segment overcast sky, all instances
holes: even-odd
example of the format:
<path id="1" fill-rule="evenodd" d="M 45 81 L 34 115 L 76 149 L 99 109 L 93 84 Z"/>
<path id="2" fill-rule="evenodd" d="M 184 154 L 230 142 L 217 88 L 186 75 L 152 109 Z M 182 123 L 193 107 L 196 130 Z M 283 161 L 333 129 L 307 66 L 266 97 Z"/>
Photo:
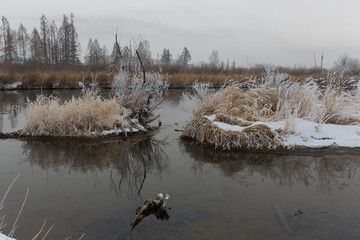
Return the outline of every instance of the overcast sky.
<path id="1" fill-rule="evenodd" d="M 207 61 L 212 50 L 218 50 L 221 59 L 235 60 L 238 66 L 245 66 L 249 64 L 271 64 L 284 66 L 305 65 L 310 67 L 314 66 L 314 52 L 319 65 L 322 50 L 324 54 L 324 67 L 331 67 L 338 56 L 346 53 L 352 57 L 360 58 L 360 0 L 202 0 L 102 0 L 98 1 L 90 0 L 3 0 L 0 10 L 0 15 L 6 17 L 9 21 L 12 29 L 18 29 L 20 22 L 25 26 L 30 34 L 34 26 L 39 29 L 39 19 L 43 13 L 50 20 L 54 20 L 60 27 L 63 14 L 69 15 L 72 11 L 75 17 L 75 23 L 83 52 L 86 50 L 89 37 L 96 38 L 111 51 L 114 41 L 114 35 L 117 29 L 121 46 L 140 36 L 150 42 L 152 57 L 156 58 L 161 53 L 163 48 L 169 48 L 174 58 L 180 53 L 186 45 L 192 56 L 192 62 Z"/>

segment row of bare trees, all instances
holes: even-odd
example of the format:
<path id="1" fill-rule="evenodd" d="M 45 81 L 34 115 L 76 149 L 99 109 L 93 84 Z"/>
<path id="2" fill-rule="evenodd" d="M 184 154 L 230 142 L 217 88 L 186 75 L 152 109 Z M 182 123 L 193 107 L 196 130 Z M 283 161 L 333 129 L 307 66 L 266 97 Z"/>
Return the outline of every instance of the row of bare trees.
<path id="1" fill-rule="evenodd" d="M 60 26 L 58 27 L 54 20 L 48 20 L 45 15 L 41 15 L 39 29 L 34 28 L 30 34 L 21 22 L 17 30 L 12 29 L 9 22 L 6 17 L 2 16 L 0 26 L 0 63 L 26 63 L 49 64 L 62 64 L 75 65 L 80 64 L 81 48 L 76 28 L 73 14 L 71 13 L 69 17 L 64 15 Z M 202 62 L 195 64 L 191 63 L 192 56 L 186 46 L 175 59 L 169 48 L 164 48 L 158 59 L 152 59 L 149 41 L 140 39 L 136 44 L 138 52 L 143 62 L 146 69 L 159 69 L 159 65 L 166 72 L 170 73 L 188 71 L 199 73 L 214 73 L 225 72 L 236 73 L 246 71 L 258 70 L 262 71 L 264 65 L 258 64 L 253 66 L 241 67 L 237 67 L 235 61 L 223 60 L 221 59 L 217 50 L 212 51 L 207 62 Z M 106 46 L 101 46 L 96 38 L 92 39 L 90 38 L 88 44 L 84 64 L 103 68 L 110 64 L 117 61 L 118 56 L 114 55 L 116 53 L 115 48 L 109 57 Z M 348 74 L 360 74 L 360 62 L 358 58 L 353 58 L 345 53 L 336 60 L 332 69 L 338 71 L 342 71 Z M 278 71 L 285 71 L 289 73 L 302 74 L 320 70 L 316 68 L 310 69 L 303 67 L 294 66 L 294 68 L 278 67 Z M 125 57 L 130 54 L 131 44 L 120 49 Z"/>
<path id="2" fill-rule="evenodd" d="M 63 15 L 62 23 L 59 28 L 54 21 L 49 21 L 44 14 L 40 19 L 40 29 L 34 28 L 30 34 L 28 32 L 21 22 L 17 31 L 12 29 L 9 22 L 6 17 L 2 16 L 0 30 L 0 62 L 7 63 L 35 63 L 56 64 L 60 63 L 75 64 L 80 63 L 81 46 L 80 45 L 74 21 L 74 16 L 71 12 L 70 17 Z"/>

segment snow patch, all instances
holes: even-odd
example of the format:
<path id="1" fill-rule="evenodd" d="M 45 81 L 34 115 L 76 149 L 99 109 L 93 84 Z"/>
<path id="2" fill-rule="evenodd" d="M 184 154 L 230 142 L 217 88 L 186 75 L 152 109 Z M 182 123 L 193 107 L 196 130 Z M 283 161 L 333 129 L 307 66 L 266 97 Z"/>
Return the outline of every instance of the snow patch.
<path id="1" fill-rule="evenodd" d="M 104 130 L 101 132 L 101 136 L 106 136 L 114 134 L 118 135 L 124 132 L 120 129 L 115 129 L 117 130 Z M 139 130 L 145 131 L 145 128 L 140 125 L 139 124 L 139 129 L 140 127 L 141 126 L 144 130 L 141 129 L 140 130 L 136 128 L 132 128 L 132 132 L 130 129 L 131 128 L 124 128 L 124 131 L 127 133 L 133 132 L 133 133 L 141 131 Z M 96 135 L 95 131 L 94 133 L 93 131 L 92 134 Z"/>
<path id="2" fill-rule="evenodd" d="M 0 240 L 15 240 L 17 239 L 11 238 L 1 233 L 0 234 Z"/>
<path id="3" fill-rule="evenodd" d="M 15 89 L 19 87 L 17 86 L 19 86 L 23 83 L 19 82 L 17 82 L 10 84 L 6 84 L 4 85 L 4 89 Z"/>
<path id="4" fill-rule="evenodd" d="M 300 147 L 319 148 L 335 146 L 336 147 L 341 147 L 356 148 L 360 147 L 360 126 L 356 125 L 346 125 L 324 124 L 320 124 L 298 118 L 294 118 L 295 124 L 292 133 L 281 137 L 286 147 Z M 221 122 L 214 121 L 215 115 L 206 116 L 213 124 L 226 131 L 234 131 L 241 132 L 247 127 L 243 127 L 236 125 L 232 125 Z M 254 125 L 263 124 L 269 127 L 273 131 L 277 129 L 285 129 L 285 120 L 281 121 L 275 122 L 260 122 L 262 121 L 253 122 L 249 127 Z"/>

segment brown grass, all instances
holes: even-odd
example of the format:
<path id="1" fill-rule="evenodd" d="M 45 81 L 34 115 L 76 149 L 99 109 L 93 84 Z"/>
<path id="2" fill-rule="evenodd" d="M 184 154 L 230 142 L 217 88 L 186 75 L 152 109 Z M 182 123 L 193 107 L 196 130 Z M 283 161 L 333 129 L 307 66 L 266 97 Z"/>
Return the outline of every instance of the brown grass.
<path id="1" fill-rule="evenodd" d="M 121 129 L 130 125 L 130 124 L 125 118 L 127 115 L 126 109 L 121 106 L 115 98 L 107 100 L 100 97 L 88 94 L 78 98 L 73 98 L 61 104 L 60 103 L 58 98 L 48 97 L 41 95 L 33 102 L 29 102 L 27 108 L 25 109 L 26 119 L 26 123 L 22 133 L 26 135 L 37 136 L 92 136 L 92 132 L 99 134 L 100 130 Z"/>
<path id="2" fill-rule="evenodd" d="M 227 81 L 232 79 L 234 80 L 243 81 L 247 78 L 251 76 L 251 74 L 227 74 L 223 73 L 213 74 L 204 73 L 206 74 L 188 73 L 174 73 L 169 75 L 170 88 L 171 87 L 188 87 L 190 86 L 197 81 L 200 82 L 204 82 L 209 83 L 216 87 L 219 87 L 223 85 Z"/>
<path id="3" fill-rule="evenodd" d="M 274 148 L 282 146 L 280 135 L 291 133 L 295 127 L 295 119 L 300 118 L 319 123 L 330 123 L 342 125 L 355 124 L 360 124 L 360 93 L 353 91 L 344 91 L 343 85 L 336 83 L 329 85 L 324 89 L 311 79 L 302 82 L 293 80 L 289 75 L 270 72 L 266 72 L 259 78 L 251 78 L 246 82 L 238 82 L 234 81 L 220 90 L 201 97 L 201 105 L 194 114 L 194 119 L 185 127 L 182 137 L 194 139 L 204 144 L 212 145 L 218 148 L 238 149 L 243 148 Z M 215 115 L 215 121 L 246 127 L 242 132 L 222 131 L 203 116 Z M 250 122 L 261 121 L 265 122 L 278 121 L 285 121 L 284 130 L 272 131 L 261 124 L 249 126 Z"/>
<path id="4" fill-rule="evenodd" d="M 89 82 L 93 81 L 91 75 L 97 75 L 96 81 L 101 87 L 110 88 L 113 77 L 113 75 L 108 75 L 107 68 L 99 69 L 92 69 L 86 66 L 79 67 L 73 66 L 74 67 L 46 66 L 36 65 L 32 67 L 27 65 L 22 66 L 2 65 L 0 63 L 0 88 L 4 87 L 5 84 L 9 84 L 17 82 L 22 83 L 19 87 L 24 89 L 41 88 L 78 88 L 78 82 L 82 81 Z"/>
<path id="5" fill-rule="evenodd" d="M 242 120 L 238 118 L 229 115 L 221 114 L 223 113 L 219 113 L 217 114 L 216 115 L 214 121 L 217 121 L 225 123 L 232 125 L 237 125 L 242 127 L 246 127 L 251 125 L 251 123 L 245 120 Z"/>
<path id="6" fill-rule="evenodd" d="M 217 149 L 233 150 L 240 149 L 261 149 L 259 148 L 275 149 L 283 146 L 283 144 L 278 133 L 270 130 L 267 126 L 263 125 L 258 125 L 245 128 L 242 132 L 229 131 L 225 131 L 213 124 L 210 120 L 205 117 L 199 117 L 192 120 L 185 128 L 182 135 L 183 138 L 187 138 L 195 140 L 201 143 L 201 144 L 214 146 Z"/>
<path id="7" fill-rule="evenodd" d="M 91 74 L 97 75 L 97 81 L 100 87 L 110 88 L 114 75 L 108 75 L 108 69 L 105 65 L 100 66 L 80 65 L 64 65 L 60 64 L 56 65 L 48 64 L 0 64 L 0 88 L 9 83 L 22 82 L 21 88 L 76 88 L 79 81 L 91 82 Z M 170 87 L 190 87 L 195 81 L 204 82 L 209 82 L 215 87 L 220 87 L 229 80 L 233 80 L 239 82 L 243 82 L 261 75 L 261 69 L 241 69 L 230 71 L 220 71 L 210 72 L 195 67 L 192 69 L 186 70 L 168 71 Z M 283 71 L 288 72 L 290 80 L 296 82 L 303 82 L 310 77 L 312 77 L 323 84 L 327 85 L 335 81 L 341 81 L 341 84 L 349 84 L 348 78 L 344 80 L 340 74 L 327 74 L 325 70 L 323 73 L 315 71 L 303 71 L 297 72 L 290 69 L 283 69 Z M 155 66 L 148 70 L 160 71 L 158 67 Z M 352 76 L 357 79 L 360 76 Z"/>

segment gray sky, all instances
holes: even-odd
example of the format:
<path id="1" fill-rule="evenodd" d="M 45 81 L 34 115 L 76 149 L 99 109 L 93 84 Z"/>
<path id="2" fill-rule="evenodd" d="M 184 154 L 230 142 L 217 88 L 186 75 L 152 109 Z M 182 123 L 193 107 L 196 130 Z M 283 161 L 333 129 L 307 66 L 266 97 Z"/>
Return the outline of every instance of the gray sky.
<path id="1" fill-rule="evenodd" d="M 83 51 L 85 52 L 89 37 L 96 38 L 111 51 L 113 45 L 115 32 L 117 28 L 121 46 L 127 44 L 131 39 L 135 39 L 140 36 L 150 42 L 152 55 L 154 59 L 161 53 L 163 48 L 168 48 L 175 58 L 185 46 L 189 49 L 194 64 L 200 61 L 207 61 L 212 50 L 218 50 L 221 59 L 235 60 L 238 65 L 243 66 L 260 63 L 287 66 L 301 65 L 314 66 L 314 53 L 319 65 L 322 49 L 324 53 L 324 67 L 331 67 L 338 56 L 346 53 L 352 57 L 360 58 L 360 1 L 356 0 L 203 0 L 180 0 L 176 1 L 166 0 L 61 0 L 57 1 L 49 0 L 3 0 L 0 10 L 0 14 L 8 19 L 12 28 L 17 30 L 20 22 L 31 32 L 33 27 L 39 28 L 40 17 L 43 13 L 50 20 L 54 20 L 60 27 L 63 13 L 69 16 L 72 11 Z"/>

